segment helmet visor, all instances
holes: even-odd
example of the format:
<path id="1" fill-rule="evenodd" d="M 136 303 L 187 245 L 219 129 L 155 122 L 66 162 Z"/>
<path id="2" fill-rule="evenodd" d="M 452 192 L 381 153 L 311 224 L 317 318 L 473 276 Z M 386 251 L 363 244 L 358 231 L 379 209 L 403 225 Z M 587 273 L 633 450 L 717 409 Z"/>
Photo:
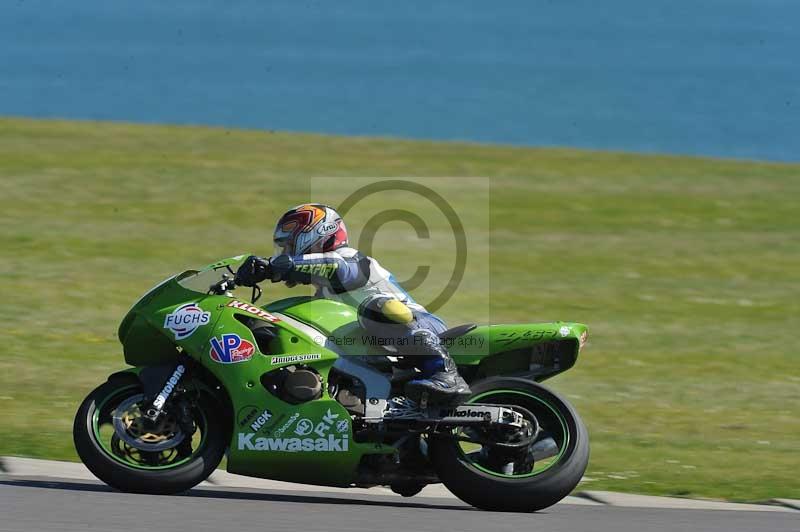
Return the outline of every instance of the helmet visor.
<path id="1" fill-rule="evenodd" d="M 291 238 L 284 238 L 280 239 L 274 239 L 274 255 L 279 255 L 283 254 L 292 255 L 294 254 Z"/>

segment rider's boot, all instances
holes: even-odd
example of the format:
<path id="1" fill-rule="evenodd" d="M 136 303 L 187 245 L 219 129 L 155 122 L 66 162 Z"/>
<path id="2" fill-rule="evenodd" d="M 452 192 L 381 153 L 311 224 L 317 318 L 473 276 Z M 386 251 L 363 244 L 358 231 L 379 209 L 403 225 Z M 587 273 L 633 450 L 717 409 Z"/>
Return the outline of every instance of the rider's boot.
<path id="1" fill-rule="evenodd" d="M 424 401 L 432 405 L 443 404 L 451 405 L 461 403 L 471 395 L 471 391 L 467 383 L 459 374 L 455 363 L 439 340 L 432 332 L 425 330 L 415 332 L 414 336 L 418 349 L 430 354 L 419 364 L 422 374 L 417 378 L 407 383 L 405 387 L 406 396 L 417 403 Z"/>

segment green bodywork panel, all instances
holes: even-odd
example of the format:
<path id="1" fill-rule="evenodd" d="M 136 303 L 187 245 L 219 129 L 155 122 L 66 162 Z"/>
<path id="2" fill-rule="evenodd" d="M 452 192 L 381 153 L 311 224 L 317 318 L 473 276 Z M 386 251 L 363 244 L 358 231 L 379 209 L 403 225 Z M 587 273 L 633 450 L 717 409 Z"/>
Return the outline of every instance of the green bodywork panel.
<path id="1" fill-rule="evenodd" d="M 280 300 L 267 305 L 266 309 L 273 312 L 281 312 L 315 328 L 324 333 L 326 337 L 340 337 L 350 333 L 354 333 L 358 328 L 356 308 L 337 301 L 307 296 Z"/>
<path id="2" fill-rule="evenodd" d="M 204 290 L 244 259 L 244 255 L 221 261 L 197 271 L 187 271 L 158 285 L 133 306 L 118 329 L 127 363 L 136 367 L 174 364 L 181 351 L 207 368 L 225 388 L 231 400 L 233 429 L 227 465 L 230 472 L 273 479 L 321 485 L 348 486 L 355 481 L 357 466 L 365 454 L 395 453 L 393 446 L 353 442 L 349 413 L 329 395 L 324 384 L 321 399 L 296 405 L 286 403 L 266 390 L 260 380 L 265 373 L 296 363 L 300 354 L 303 364 L 315 368 L 326 385 L 331 368 L 339 356 L 384 353 L 378 348 L 367 348 L 362 343 L 338 341 L 361 333 L 355 308 L 339 302 L 311 297 L 288 298 L 262 307 L 250 305 L 248 296 L 208 295 Z M 574 323 L 550 323 L 546 324 L 483 326 L 452 342 L 449 349 L 459 365 L 479 367 L 482 375 L 514 373 L 529 369 L 532 353 L 536 346 L 556 342 L 568 347 L 563 370 L 572 365 L 577 355 L 580 336 L 586 332 L 586 326 Z M 183 305 L 190 305 L 195 315 L 206 320 L 187 334 L 167 327 L 167 317 Z M 222 363 L 211 355 L 227 339 L 252 354 L 240 361 Z M 270 330 L 270 340 L 259 342 L 246 324 L 255 318 Z M 301 323 L 313 327 L 313 333 Z"/>

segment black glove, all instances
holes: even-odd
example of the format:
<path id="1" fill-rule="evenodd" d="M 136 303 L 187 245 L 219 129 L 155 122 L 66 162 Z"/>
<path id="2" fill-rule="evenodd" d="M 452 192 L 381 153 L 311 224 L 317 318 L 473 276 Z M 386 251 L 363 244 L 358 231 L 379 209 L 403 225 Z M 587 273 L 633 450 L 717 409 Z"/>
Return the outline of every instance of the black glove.
<path id="1" fill-rule="evenodd" d="M 286 281 L 290 272 L 294 270 L 294 262 L 291 256 L 283 254 L 270 259 L 270 277 L 272 282 Z"/>
<path id="2" fill-rule="evenodd" d="M 237 271 L 234 280 L 236 285 L 241 286 L 252 286 L 272 276 L 270 260 L 250 255 L 244 262 Z"/>

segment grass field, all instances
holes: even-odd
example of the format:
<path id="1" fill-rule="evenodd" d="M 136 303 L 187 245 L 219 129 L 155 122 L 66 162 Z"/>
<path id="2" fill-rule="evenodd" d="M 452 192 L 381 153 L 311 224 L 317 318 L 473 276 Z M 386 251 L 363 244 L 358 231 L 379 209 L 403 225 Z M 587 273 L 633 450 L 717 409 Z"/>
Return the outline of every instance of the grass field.
<path id="1" fill-rule="evenodd" d="M 271 252 L 269 240 L 275 217 L 288 207 L 308 200 L 313 176 L 475 176 L 488 178 L 490 189 L 485 245 L 469 250 L 490 271 L 489 316 L 493 322 L 578 321 L 591 325 L 590 343 L 575 368 L 549 383 L 570 398 L 584 416 L 592 437 L 592 458 L 584 488 L 749 500 L 782 497 L 799 498 L 800 368 L 793 353 L 800 326 L 800 165 L 775 164 L 557 149 L 540 149 L 242 131 L 206 128 L 0 119 L 0 293 L 0 454 L 76 459 L 71 442 L 71 419 L 82 396 L 123 363 L 115 333 L 124 312 L 146 289 L 170 274 L 243 251 Z M 487 313 L 476 309 L 466 285 L 442 314 L 453 325 Z M 381 246 L 381 263 L 401 271 L 410 258 L 436 250 L 406 246 Z M 456 179 L 441 182 L 455 203 L 469 204 L 469 191 Z M 399 237 L 409 229 L 396 222 L 385 227 Z M 271 298 L 288 293 L 272 287 Z M 363 220 L 353 211 L 351 227 Z"/>

